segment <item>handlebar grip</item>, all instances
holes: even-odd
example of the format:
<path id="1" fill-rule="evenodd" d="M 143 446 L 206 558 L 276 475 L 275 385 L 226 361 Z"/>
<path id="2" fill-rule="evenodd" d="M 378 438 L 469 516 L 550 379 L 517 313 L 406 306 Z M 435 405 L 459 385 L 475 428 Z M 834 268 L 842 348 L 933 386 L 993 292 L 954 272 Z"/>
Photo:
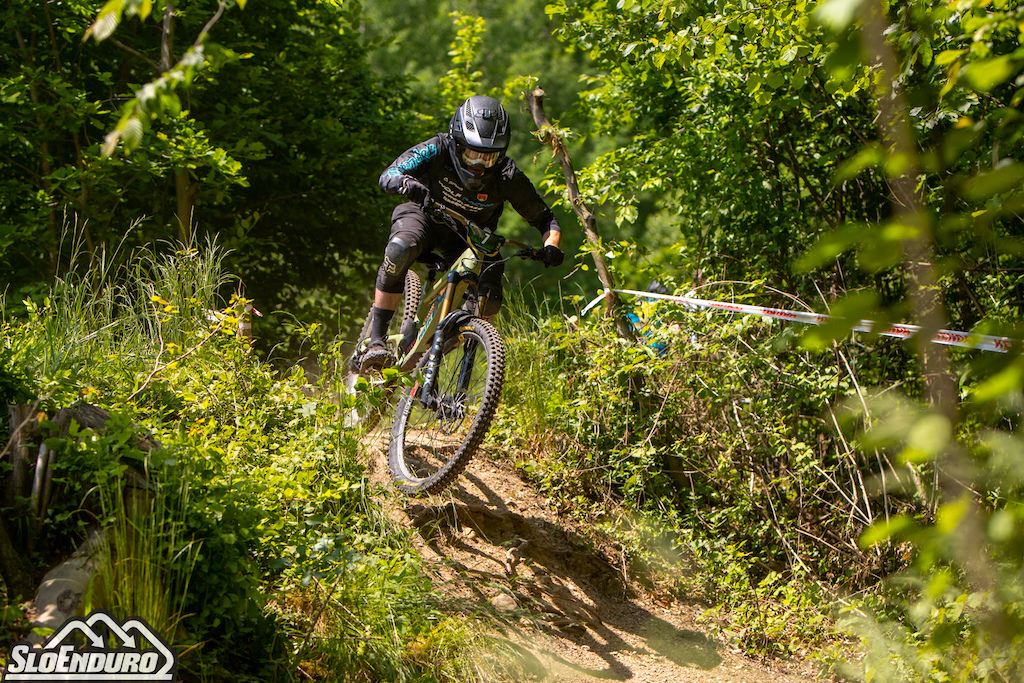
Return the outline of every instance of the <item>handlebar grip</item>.
<path id="1" fill-rule="evenodd" d="M 540 254 L 540 250 L 525 245 L 524 248 L 520 249 L 515 255 L 516 257 L 533 260 L 541 260 Z"/>

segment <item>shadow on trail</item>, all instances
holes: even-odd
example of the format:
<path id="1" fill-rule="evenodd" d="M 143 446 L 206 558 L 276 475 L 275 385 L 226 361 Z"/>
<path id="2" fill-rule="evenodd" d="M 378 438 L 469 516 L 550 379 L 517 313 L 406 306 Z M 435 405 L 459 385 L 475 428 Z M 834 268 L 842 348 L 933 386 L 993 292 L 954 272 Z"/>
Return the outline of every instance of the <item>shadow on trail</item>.
<path id="1" fill-rule="evenodd" d="M 528 501 L 515 501 L 512 489 L 503 495 L 470 469 L 442 494 L 428 499 L 407 499 L 406 514 L 430 548 L 453 567 L 468 590 L 511 614 L 526 614 L 558 637 L 603 658 L 606 667 L 591 669 L 569 661 L 549 651 L 543 654 L 565 667 L 599 680 L 629 680 L 637 674 L 620 657 L 626 653 L 665 658 L 677 666 L 711 670 L 723 662 L 713 642 L 700 632 L 681 629 L 633 602 L 622 572 L 583 539 L 563 526 L 530 513 Z M 543 668 L 536 656 L 521 644 L 507 643 L 529 669 Z M 515 473 L 495 465 L 505 479 L 527 489 Z M 627 643 L 618 633 L 633 634 L 642 645 L 638 647 Z"/>

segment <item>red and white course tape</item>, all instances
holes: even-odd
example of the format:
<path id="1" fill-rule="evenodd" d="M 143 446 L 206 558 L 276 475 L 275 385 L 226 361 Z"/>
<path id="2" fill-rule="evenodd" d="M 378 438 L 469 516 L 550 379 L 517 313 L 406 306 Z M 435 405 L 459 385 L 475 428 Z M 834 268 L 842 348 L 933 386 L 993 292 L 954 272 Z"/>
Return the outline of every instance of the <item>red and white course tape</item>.
<path id="1" fill-rule="evenodd" d="M 717 309 L 738 313 L 764 316 L 777 319 L 817 325 L 822 325 L 835 319 L 833 316 L 749 305 L 699 299 L 694 298 L 615 288 L 615 292 L 653 299 L 659 299 L 681 303 L 686 305 Z M 1011 338 L 970 333 L 941 329 L 931 338 L 933 343 L 1006 353 L 1014 342 Z M 919 326 L 908 324 L 895 324 L 884 330 L 876 331 L 877 334 L 906 340 L 911 338 L 921 330 Z M 864 332 L 873 332 L 874 322 L 867 320 L 862 320 L 852 329 Z M 584 315 L 607 295 L 607 290 L 583 308 Z"/>

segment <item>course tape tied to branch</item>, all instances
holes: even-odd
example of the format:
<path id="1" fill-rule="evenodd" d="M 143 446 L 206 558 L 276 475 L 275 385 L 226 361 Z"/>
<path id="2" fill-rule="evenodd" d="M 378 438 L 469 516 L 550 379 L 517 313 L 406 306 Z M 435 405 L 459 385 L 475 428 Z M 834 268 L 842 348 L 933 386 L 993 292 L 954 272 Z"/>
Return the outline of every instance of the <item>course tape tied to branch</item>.
<path id="1" fill-rule="evenodd" d="M 662 294 L 623 289 L 614 289 L 616 293 L 627 294 L 646 298 L 671 301 L 690 306 L 710 308 L 751 315 L 758 315 L 782 320 L 799 322 L 816 325 L 821 325 L 836 320 L 836 317 L 820 314 L 700 299 L 689 297 Z M 932 338 L 933 343 L 998 352 L 1008 352 L 1014 340 L 1010 338 L 940 329 Z M 852 328 L 862 332 L 871 332 L 882 335 L 908 340 L 921 330 L 920 326 L 909 324 L 895 324 L 884 330 L 874 330 L 875 324 L 868 320 L 862 320 Z M 585 314 L 606 296 L 607 290 L 589 303 L 581 312 Z"/>

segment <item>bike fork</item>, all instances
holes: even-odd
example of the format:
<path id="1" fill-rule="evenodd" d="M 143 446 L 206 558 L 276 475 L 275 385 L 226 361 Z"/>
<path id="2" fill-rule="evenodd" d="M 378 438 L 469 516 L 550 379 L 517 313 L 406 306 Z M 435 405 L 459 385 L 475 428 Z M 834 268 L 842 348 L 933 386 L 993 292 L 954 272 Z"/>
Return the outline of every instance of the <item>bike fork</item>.
<path id="1" fill-rule="evenodd" d="M 434 340 L 430 350 L 424 370 L 424 380 L 419 391 L 419 400 L 423 406 L 429 410 L 436 410 L 438 406 L 438 399 L 436 391 L 437 372 L 444 349 L 444 339 L 443 332 L 440 328 L 435 334 Z M 460 364 L 456 387 L 457 395 L 468 395 L 468 394 L 478 343 L 468 339 L 465 343 L 465 351 Z"/>
<path id="2" fill-rule="evenodd" d="M 460 394 L 468 394 L 469 386 L 471 379 L 473 369 L 475 354 L 478 346 L 477 342 L 468 339 L 465 343 L 465 348 L 459 371 L 457 387 Z"/>
<path id="3" fill-rule="evenodd" d="M 419 400 L 429 411 L 437 408 L 437 399 L 435 393 L 436 376 L 443 350 L 444 329 L 440 324 L 435 332 L 433 341 L 429 350 L 424 369 L 424 380 L 419 391 Z"/>

